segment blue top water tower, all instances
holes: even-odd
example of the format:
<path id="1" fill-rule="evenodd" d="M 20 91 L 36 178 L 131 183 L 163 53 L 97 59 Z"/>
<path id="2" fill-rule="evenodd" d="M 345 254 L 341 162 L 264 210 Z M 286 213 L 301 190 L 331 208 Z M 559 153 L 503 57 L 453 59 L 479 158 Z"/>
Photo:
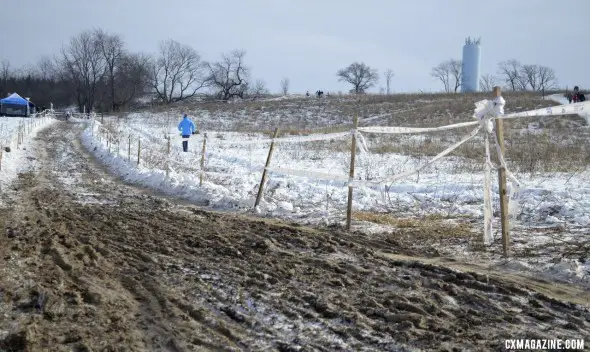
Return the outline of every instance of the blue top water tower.
<path id="1" fill-rule="evenodd" d="M 480 43 L 481 39 L 473 40 L 468 36 L 463 47 L 461 90 L 463 92 L 475 92 L 479 91 L 480 68 L 481 60 L 481 50 Z"/>

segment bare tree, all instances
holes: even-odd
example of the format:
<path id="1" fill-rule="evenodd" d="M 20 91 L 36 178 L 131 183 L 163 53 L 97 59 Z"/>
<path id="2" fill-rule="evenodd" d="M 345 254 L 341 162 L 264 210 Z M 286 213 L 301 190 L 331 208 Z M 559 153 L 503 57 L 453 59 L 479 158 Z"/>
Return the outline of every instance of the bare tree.
<path id="1" fill-rule="evenodd" d="M 462 75 L 462 60 L 451 59 L 448 61 L 448 65 L 450 72 L 451 77 L 454 81 L 454 92 L 456 93 L 461 85 Z"/>
<path id="2" fill-rule="evenodd" d="M 37 76 L 42 79 L 47 80 L 51 80 L 56 78 L 57 74 L 57 68 L 54 61 L 50 57 L 41 57 L 37 63 L 36 68 Z"/>
<path id="3" fill-rule="evenodd" d="M 139 53 L 125 54 L 121 58 L 115 79 L 115 83 L 117 87 L 116 93 L 113 102 L 113 109 L 117 109 L 130 103 L 137 98 L 148 91 L 151 82 L 150 67 L 150 56 Z"/>
<path id="4" fill-rule="evenodd" d="M 354 62 L 346 68 L 340 69 L 337 73 L 338 78 L 339 76 L 339 81 L 343 81 L 353 85 L 352 91 L 357 94 L 364 93 L 378 82 L 379 77 L 376 69 L 373 69 L 363 63 Z"/>
<path id="5" fill-rule="evenodd" d="M 485 74 L 487 75 L 483 75 L 480 79 L 480 90 L 484 92 L 491 92 L 496 85 L 497 87 L 496 77 L 490 74 Z"/>
<path id="6" fill-rule="evenodd" d="M 94 106 L 97 89 L 98 85 L 104 74 L 105 62 L 96 39 L 92 32 L 85 31 L 71 39 L 68 48 L 62 48 L 61 54 L 60 65 L 62 78 L 72 82 L 76 93 L 76 100 L 81 111 L 84 106 L 90 111 Z"/>
<path id="7" fill-rule="evenodd" d="M 287 95 L 289 90 L 290 81 L 289 78 L 283 78 L 281 81 L 281 90 L 283 95 Z"/>
<path id="8" fill-rule="evenodd" d="M 384 77 L 386 81 L 386 94 L 389 95 L 390 93 L 390 85 L 391 81 L 394 76 L 394 74 L 393 70 L 389 69 L 387 69 L 384 73 Z"/>
<path id="9" fill-rule="evenodd" d="M 552 89 L 557 86 L 557 81 L 555 71 L 551 68 L 544 66 L 539 66 L 537 71 L 538 75 L 538 85 L 539 89 L 543 92 L 543 97 L 546 90 Z"/>
<path id="10" fill-rule="evenodd" d="M 243 98 L 248 88 L 249 70 L 244 64 L 245 51 L 241 50 L 236 50 L 228 54 L 222 55 L 221 61 L 208 64 L 209 72 L 209 76 L 208 80 L 212 86 L 218 98 L 227 101 L 234 97 L 238 97 Z"/>
<path id="11" fill-rule="evenodd" d="M 259 79 L 255 81 L 255 85 L 249 89 L 248 90 L 249 95 L 251 96 L 253 100 L 257 99 L 264 96 L 265 95 L 269 94 L 269 90 L 266 88 L 266 84 L 263 80 Z"/>
<path id="12" fill-rule="evenodd" d="M 166 104 L 181 101 L 196 95 L 198 91 L 206 86 L 207 80 L 204 74 L 205 64 L 196 50 L 187 45 L 183 45 L 176 41 L 170 39 L 160 43 L 159 55 L 152 64 L 151 73 L 152 86 L 158 99 Z"/>
<path id="13" fill-rule="evenodd" d="M 521 75 L 522 79 L 525 83 L 525 90 L 528 85 L 534 91 L 538 90 L 538 86 L 539 66 L 537 65 L 523 65 L 521 68 Z"/>
<path id="14" fill-rule="evenodd" d="M 443 83 L 445 92 L 449 93 L 452 92 L 457 92 L 461 85 L 462 71 L 462 61 L 454 59 L 449 59 L 432 68 L 431 73 L 432 77 L 439 80 Z"/>
<path id="15" fill-rule="evenodd" d="M 10 63 L 9 61 L 4 59 L 0 63 L 0 81 L 1 87 L 0 91 L 2 94 L 1 98 L 3 98 L 8 92 L 7 93 L 8 79 L 10 78 L 11 74 Z"/>
<path id="16" fill-rule="evenodd" d="M 511 91 L 516 91 L 522 88 L 521 69 L 522 66 L 519 61 L 513 59 L 498 63 L 498 72 L 507 85 L 513 90 Z"/>
<path id="17" fill-rule="evenodd" d="M 121 62 L 125 53 L 123 40 L 119 35 L 113 34 L 109 34 L 100 29 L 95 31 L 96 40 L 105 61 L 106 69 L 106 75 L 108 80 L 110 107 L 111 111 L 116 110 L 116 83 L 115 85 L 117 71 L 120 69 Z"/>
<path id="18" fill-rule="evenodd" d="M 8 60 L 4 59 L 0 62 L 0 78 L 4 80 L 7 79 L 10 75 L 10 63 Z"/>
<path id="19" fill-rule="evenodd" d="M 445 61 L 436 66 L 437 67 L 432 68 L 431 75 L 434 78 L 439 80 L 443 83 L 444 87 L 444 91 L 448 93 L 451 91 L 450 88 L 450 79 L 451 75 L 450 68 L 448 62 L 449 61 Z"/>

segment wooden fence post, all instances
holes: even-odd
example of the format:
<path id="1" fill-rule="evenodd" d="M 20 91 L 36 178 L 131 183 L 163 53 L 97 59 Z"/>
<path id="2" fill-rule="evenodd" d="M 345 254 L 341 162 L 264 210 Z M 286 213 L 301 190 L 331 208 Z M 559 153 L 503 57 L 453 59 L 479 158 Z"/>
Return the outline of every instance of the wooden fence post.
<path id="1" fill-rule="evenodd" d="M 353 187 L 351 183 L 348 186 L 348 194 L 347 213 L 346 230 L 351 230 L 352 212 Z M 351 150 L 351 157 L 349 175 L 349 179 L 351 182 L 354 178 L 355 167 L 356 145 L 356 135 L 354 134 L 352 135 Z M 354 128 L 353 132 L 355 134 L 358 127 L 358 114 L 354 117 L 353 124 Z"/>
<path id="2" fill-rule="evenodd" d="M 205 158 L 206 146 L 207 134 L 208 133 L 204 133 L 204 137 L 203 142 L 201 159 L 200 164 L 201 171 L 200 174 L 200 186 L 202 186 L 204 173 L 205 172 L 204 168 L 205 162 L 204 164 Z"/>
<path id="3" fill-rule="evenodd" d="M 274 147 L 274 140 L 277 136 L 279 131 L 279 128 L 275 128 L 275 129 L 270 146 L 269 151 L 263 172 L 256 199 L 254 207 L 257 207 L 259 204 L 263 194 L 264 183 L 266 182 L 267 173 L 267 169 L 270 165 L 271 160 Z"/>
<path id="4" fill-rule="evenodd" d="M 141 139 L 142 138 L 138 137 L 138 146 L 137 163 L 138 167 L 140 164 L 140 159 L 141 143 Z"/>
<path id="5" fill-rule="evenodd" d="M 128 141 L 128 162 L 130 162 L 131 152 L 131 134 L 129 134 Z"/>
<path id="6" fill-rule="evenodd" d="M 503 256 L 508 257 L 509 245 L 508 203 L 507 196 L 507 188 L 506 171 L 504 167 L 500 166 L 498 170 L 499 195 L 500 199 L 501 228 L 502 236 Z M 499 118 L 495 118 L 495 126 L 496 134 L 500 149 L 503 156 L 505 155 L 503 120 Z M 493 89 L 494 98 L 501 97 L 501 88 L 497 86 Z"/>
<path id="7" fill-rule="evenodd" d="M 171 144 L 171 140 L 170 136 L 167 136 L 167 158 L 165 168 L 166 166 L 166 171 L 165 169 L 166 174 L 166 178 L 168 178 L 170 169 L 170 162 Z"/>

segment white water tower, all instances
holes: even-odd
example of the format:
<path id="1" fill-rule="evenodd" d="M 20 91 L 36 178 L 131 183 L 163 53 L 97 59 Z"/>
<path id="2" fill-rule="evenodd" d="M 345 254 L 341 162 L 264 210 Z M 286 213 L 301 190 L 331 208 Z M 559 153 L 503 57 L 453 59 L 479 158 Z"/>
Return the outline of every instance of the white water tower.
<path id="1" fill-rule="evenodd" d="M 479 91 L 480 68 L 481 60 L 481 47 L 480 45 L 481 39 L 473 40 L 468 36 L 463 47 L 461 87 L 461 92 L 475 92 Z"/>

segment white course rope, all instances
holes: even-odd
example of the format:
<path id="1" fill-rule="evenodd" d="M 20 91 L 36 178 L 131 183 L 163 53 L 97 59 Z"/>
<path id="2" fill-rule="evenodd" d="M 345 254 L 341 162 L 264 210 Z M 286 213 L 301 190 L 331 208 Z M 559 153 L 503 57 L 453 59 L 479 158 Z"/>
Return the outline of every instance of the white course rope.
<path id="1" fill-rule="evenodd" d="M 290 175 L 309 178 L 313 178 L 325 180 L 342 181 L 348 182 L 350 185 L 351 179 L 346 175 L 340 175 L 321 172 L 309 170 L 305 170 L 285 168 L 275 167 L 268 167 L 264 169 L 272 172 L 286 175 Z M 354 136 L 358 143 L 357 146 L 361 153 L 367 153 L 368 149 L 364 137 L 360 134 L 358 130 L 353 129 L 351 132 L 346 133 L 346 135 L 354 135 Z"/>
<path id="2" fill-rule="evenodd" d="M 360 120 L 359 122 L 362 123 L 370 121 L 384 117 L 392 115 L 392 113 L 384 113 L 386 114 L 382 114 L 365 118 Z"/>
<path id="3" fill-rule="evenodd" d="M 216 145 L 223 144 L 238 145 L 261 144 L 270 143 L 274 141 L 276 143 L 297 143 L 315 141 L 337 139 L 346 137 L 351 135 L 351 132 L 339 132 L 341 133 L 319 134 L 315 134 L 306 136 L 302 136 L 290 137 L 262 139 L 255 140 L 229 141 L 231 140 L 221 142 L 217 140 L 211 142 L 211 144 Z"/>
<path id="4" fill-rule="evenodd" d="M 379 126 L 371 127 L 360 127 L 359 131 L 367 133 L 374 133 L 397 134 L 409 134 L 418 133 L 435 132 L 440 131 L 460 128 L 470 126 L 474 126 L 479 123 L 476 121 L 471 121 L 436 127 L 429 128 L 407 127 L 377 127 Z"/>
<path id="5" fill-rule="evenodd" d="M 375 185 L 388 184 L 411 175 L 417 173 L 428 166 L 435 162 L 441 158 L 447 155 L 469 140 L 473 138 L 479 131 L 481 127 L 478 127 L 468 134 L 464 136 L 461 140 L 447 148 L 422 165 L 418 167 L 396 175 L 382 179 L 378 180 L 371 181 L 361 180 L 356 180 L 352 182 L 352 186 L 367 185 Z"/>
<path id="6" fill-rule="evenodd" d="M 349 182 L 349 178 L 348 175 L 343 175 L 333 174 L 315 171 L 295 169 L 276 167 L 269 167 L 265 170 L 275 173 L 286 175 L 290 175 L 309 178 L 314 178 L 318 179 L 327 180 L 340 181 Z"/>
<path id="7" fill-rule="evenodd" d="M 590 102 L 579 102 L 581 103 L 568 104 L 528 111 L 508 114 L 498 118 L 507 119 L 526 117 L 547 116 L 557 116 L 577 114 L 584 112 L 590 113 Z"/>

